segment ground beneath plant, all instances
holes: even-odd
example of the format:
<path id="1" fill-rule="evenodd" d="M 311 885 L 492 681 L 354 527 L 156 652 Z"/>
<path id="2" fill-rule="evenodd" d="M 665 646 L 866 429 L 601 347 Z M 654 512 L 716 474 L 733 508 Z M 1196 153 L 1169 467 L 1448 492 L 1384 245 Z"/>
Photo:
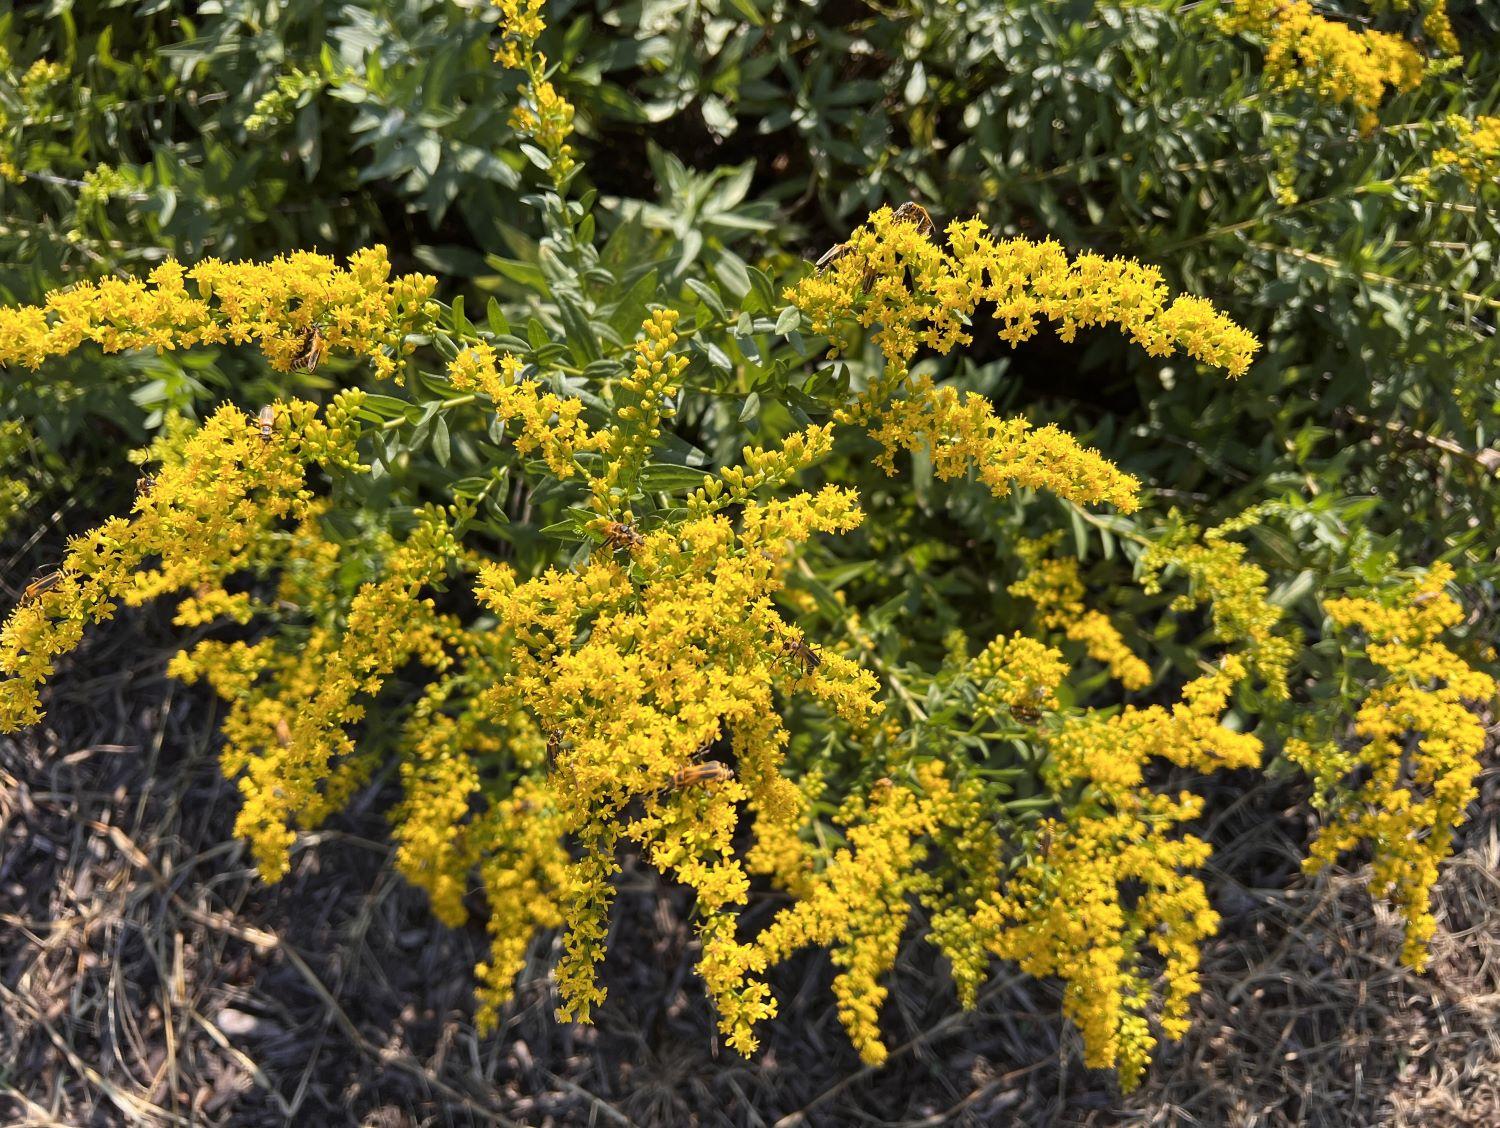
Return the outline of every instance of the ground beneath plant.
<path id="1" fill-rule="evenodd" d="M 473 1028 L 470 970 L 485 948 L 482 928 L 444 929 L 394 871 L 382 815 L 396 791 L 389 777 L 375 780 L 344 815 L 299 843 L 291 875 L 273 888 L 261 884 L 231 829 L 238 798 L 215 759 L 216 706 L 205 695 L 162 679 L 166 637 L 138 618 L 101 633 L 60 678 L 45 726 L 0 743 L 0 1120 L 7 1124 L 271 1126 L 584 1125 L 1210 1125 L 1500 1125 L 1500 780 L 1492 775 L 1439 891 L 1441 928 L 1430 970 L 1420 976 L 1398 966 L 1398 922 L 1369 898 L 1357 873 L 1308 882 L 1296 873 L 1308 824 L 1285 794 L 1263 784 L 1215 796 L 1213 894 L 1225 925 L 1205 954 L 1204 989 L 1191 1035 L 1162 1052 L 1142 1088 L 1123 1096 L 1109 1074 L 1084 1069 L 1077 1037 L 1060 1016 L 1058 988 L 999 969 L 973 1012 L 959 1011 L 941 964 L 914 930 L 893 982 L 884 1025 L 893 1053 L 884 1069 L 865 1069 L 849 1048 L 832 1010 L 827 956 L 806 955 L 774 978 L 782 1010 L 753 1061 L 716 1046 L 711 1016 L 694 977 L 688 899 L 647 870 L 626 867 L 604 974 L 610 997 L 592 1028 L 555 1023 L 547 971 L 554 951 L 538 944 L 500 1032 L 481 1038 Z M 750 907 L 751 925 L 776 909 L 769 895 Z"/>

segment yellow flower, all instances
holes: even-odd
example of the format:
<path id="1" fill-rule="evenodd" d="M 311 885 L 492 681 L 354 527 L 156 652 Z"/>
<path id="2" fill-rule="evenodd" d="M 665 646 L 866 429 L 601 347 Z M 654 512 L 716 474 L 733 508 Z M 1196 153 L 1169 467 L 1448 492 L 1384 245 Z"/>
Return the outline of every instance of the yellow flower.
<path id="1" fill-rule="evenodd" d="M 1258 345 L 1253 336 L 1197 297 L 1170 300 L 1159 271 L 1133 262 L 1085 254 L 1070 259 L 1058 243 L 1014 239 L 995 242 L 978 220 L 954 221 L 947 229 L 950 250 L 935 245 L 921 227 L 883 206 L 841 246 L 829 265 L 788 289 L 785 296 L 809 318 L 813 331 L 830 337 L 835 354 L 848 345 L 851 325 L 869 328 L 886 361 L 885 374 L 835 416 L 839 423 L 865 426 L 886 448 L 881 464 L 890 472 L 897 449 L 928 448 L 939 476 L 952 479 L 972 467 L 998 497 L 1017 485 L 1048 489 L 1077 502 L 1109 502 L 1129 511 L 1136 506 L 1137 481 L 1053 426 L 1035 429 L 1024 419 L 1000 420 L 985 399 L 910 377 L 910 363 L 922 346 L 943 354 L 971 341 L 969 330 L 983 304 L 1002 325 L 1000 336 L 1014 346 L 1034 336 L 1042 319 L 1054 322 L 1063 341 L 1072 341 L 1079 329 L 1114 323 L 1155 357 L 1179 350 L 1237 376 L 1245 372 Z"/>
<path id="2" fill-rule="evenodd" d="M 1113 717 L 1090 710 L 1069 718 L 1048 739 L 1044 776 L 1055 794 L 1078 796 L 1060 818 L 1045 820 L 1027 841 L 1019 867 L 1003 888 L 982 900 L 958 934 L 969 937 L 963 951 L 981 942 L 995 955 L 1016 961 L 1029 975 L 1056 975 L 1065 981 L 1064 1010 L 1081 1029 L 1089 1066 L 1118 1068 L 1126 1090 L 1138 1083 L 1155 1042 L 1146 1017 L 1152 998 L 1151 973 L 1140 964 L 1147 947 L 1165 961 L 1166 992 L 1156 1015 L 1165 1034 L 1174 1040 L 1186 1032 L 1188 1007 L 1198 988 L 1199 945 L 1219 924 L 1200 881 L 1187 871 L 1202 865 L 1210 853 L 1207 844 L 1194 836 L 1171 837 L 1172 828 L 1201 814 L 1202 801 L 1185 792 L 1173 797 L 1153 794 L 1144 787 L 1144 769 L 1154 757 L 1202 771 L 1250 767 L 1260 762 L 1261 742 L 1218 722 L 1233 687 L 1245 672 L 1233 658 L 1220 670 L 1190 683 L 1174 707 L 1127 708 Z M 1126 900 L 1121 888 L 1138 886 L 1140 895 Z"/>
<path id="3" fill-rule="evenodd" d="M 1149 546 L 1140 559 L 1143 589 L 1151 595 L 1159 592 L 1173 570 L 1182 572 L 1189 580 L 1189 591 L 1174 598 L 1169 609 L 1182 613 L 1205 603 L 1210 604 L 1216 640 L 1241 645 L 1252 671 L 1263 681 L 1267 695 L 1274 700 L 1287 700 L 1287 673 L 1297 651 L 1296 641 L 1278 631 L 1285 611 L 1269 601 L 1267 572 L 1244 559 L 1246 548 L 1226 538 L 1260 520 L 1260 511 L 1253 508 L 1231 521 L 1205 532 L 1192 525 L 1179 522 L 1175 510 L 1169 531 Z"/>
<path id="4" fill-rule="evenodd" d="M 311 495 L 305 491 L 307 463 L 316 460 L 328 465 L 354 460 L 352 416 L 332 405 L 324 422 L 311 404 L 294 401 L 278 406 L 274 436 L 265 441 L 246 414 L 229 406 L 218 411 L 197 431 L 171 437 L 154 450 L 163 461 L 148 492 L 137 499 L 132 518 L 113 518 L 71 542 L 53 586 L 18 607 L 0 629 L 0 731 L 11 731 L 41 719 L 38 689 L 53 672 L 53 659 L 77 646 L 86 625 L 110 619 L 120 602 L 138 604 L 164 593 L 219 586 L 225 577 L 261 561 L 275 539 L 271 532 L 285 519 L 300 520 L 307 513 Z"/>
<path id="5" fill-rule="evenodd" d="M 1362 129 L 1369 131 L 1377 122 L 1376 112 L 1387 91 L 1404 92 L 1417 88 L 1424 76 L 1425 64 L 1417 50 L 1398 36 L 1375 30 L 1360 30 L 1317 14 L 1309 0 L 1230 0 L 1230 11 L 1222 17 L 1222 26 L 1227 33 L 1252 33 L 1266 40 L 1266 74 L 1281 89 L 1302 89 L 1323 100 L 1349 103 L 1356 112 Z M 1442 50 L 1457 50 L 1440 0 L 1423 0 L 1429 14 L 1425 26 Z"/>
<path id="6" fill-rule="evenodd" d="M 1402 961 L 1420 971 L 1428 959 L 1427 945 L 1436 928 L 1429 903 L 1440 863 L 1451 851 L 1455 828 L 1464 821 L 1468 804 L 1475 798 L 1480 755 L 1487 743 L 1484 726 L 1467 705 L 1491 701 L 1497 689 L 1493 678 L 1472 668 L 1437 637 L 1462 619 L 1462 609 L 1443 589 L 1453 578 L 1453 568 L 1439 562 L 1422 578 L 1387 598 L 1348 598 L 1327 601 L 1324 608 L 1337 626 L 1361 631 L 1367 640 L 1366 655 L 1383 677 L 1355 713 L 1353 733 L 1364 742 L 1354 749 L 1338 738 L 1288 741 L 1286 756 L 1314 777 L 1318 803 L 1331 814 L 1312 844 L 1303 868 L 1315 873 L 1365 842 L 1374 847 L 1373 884 L 1376 893 L 1394 897 L 1407 923 Z M 1350 782 L 1357 769 L 1363 780 Z"/>
<path id="7" fill-rule="evenodd" d="M 719 1010 L 721 1030 L 732 1045 L 746 1053 L 754 1046 L 753 1024 L 774 1009 L 759 973 L 765 964 L 734 937 L 734 915 L 748 895 L 748 875 L 731 848 L 742 802 L 768 834 L 782 843 L 804 807 L 798 787 L 780 773 L 788 738 L 773 694 L 805 694 L 847 724 L 861 723 L 874 709 L 874 680 L 843 656 L 813 645 L 777 614 L 771 599 L 781 588 L 785 559 L 813 534 L 851 529 L 860 518 L 852 493 L 831 486 L 818 493 L 744 504 L 738 528 L 722 514 L 705 514 L 640 536 L 627 554 L 598 554 L 574 572 L 550 570 L 524 582 L 502 564 L 482 568 L 477 593 L 508 639 L 510 675 L 485 695 L 485 708 L 496 718 L 524 711 L 547 736 L 553 757 L 549 785 L 562 831 L 576 842 L 582 854 L 567 869 L 558 900 L 566 932 L 557 978 L 564 1017 L 585 1019 L 604 996 L 594 971 L 602 948 L 618 842 L 638 842 L 649 861 L 696 890 L 704 948 L 700 970 Z M 608 442 L 629 458 L 638 449 L 628 430 L 655 427 L 654 407 L 620 417 Z M 642 363 L 637 380 L 649 392 L 670 376 L 670 362 L 663 351 Z M 703 782 L 675 784 L 678 773 L 711 758 L 722 770 Z M 639 353 L 644 357 L 672 336 L 661 318 Z"/>
<path id="8" fill-rule="evenodd" d="M 427 322 L 435 278 L 414 274 L 392 278 L 384 247 L 375 247 L 352 254 L 345 269 L 326 256 L 301 251 L 263 263 L 223 262 L 210 258 L 187 270 L 170 260 L 156 267 L 146 280 L 110 278 L 51 292 L 42 305 L 0 308 L 0 363 L 37 368 L 48 358 L 65 355 L 90 342 L 108 353 L 145 348 L 163 351 L 209 344 L 241 344 L 254 339 L 274 368 L 288 372 L 306 352 L 310 333 L 317 332 L 329 350 L 344 350 L 372 360 L 378 376 L 392 375 L 397 359 L 412 350 L 404 338 Z"/>
<path id="9" fill-rule="evenodd" d="M 1046 554 L 1060 541 L 1060 534 L 1052 534 L 1039 540 L 1024 539 L 1017 545 L 1017 554 L 1026 566 L 1026 573 L 1006 589 L 1013 595 L 1031 599 L 1037 608 L 1037 619 L 1043 629 L 1062 631 L 1067 638 L 1083 645 L 1088 655 L 1103 664 L 1129 690 L 1145 689 L 1151 682 L 1150 667 L 1131 651 L 1118 630 L 1103 613 L 1085 607 L 1085 591 L 1077 560 L 1070 557 L 1047 559 Z"/>

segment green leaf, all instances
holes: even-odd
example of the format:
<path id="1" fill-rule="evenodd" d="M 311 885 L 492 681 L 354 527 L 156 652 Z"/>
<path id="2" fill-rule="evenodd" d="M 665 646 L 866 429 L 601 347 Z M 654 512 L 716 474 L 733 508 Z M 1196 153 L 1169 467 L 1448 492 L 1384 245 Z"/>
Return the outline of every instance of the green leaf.
<path id="1" fill-rule="evenodd" d="M 503 336 L 509 334 L 509 324 L 497 299 L 492 297 L 488 300 L 486 312 L 488 328 L 494 336 Z"/>
<path id="2" fill-rule="evenodd" d="M 739 257 L 725 250 L 714 265 L 714 272 L 716 276 L 737 301 L 742 301 L 751 290 L 752 284 L 746 265 Z"/>
<path id="3" fill-rule="evenodd" d="M 566 337 L 576 364 L 582 366 L 599 359 L 602 355 L 594 329 L 585 313 L 569 297 L 559 294 L 556 298 L 560 317 L 564 325 Z"/>
<path id="4" fill-rule="evenodd" d="M 408 401 L 391 396 L 371 393 L 364 396 L 361 403 L 360 416 L 377 421 L 404 418 L 411 422 L 417 417 L 418 409 Z"/>
<path id="5" fill-rule="evenodd" d="M 640 487 L 643 491 L 668 493 L 699 488 L 704 484 L 705 471 L 684 466 L 660 463 L 650 463 L 642 469 L 639 481 Z"/>
<path id="6" fill-rule="evenodd" d="M 728 320 L 728 310 L 717 290 L 701 280 L 696 278 L 687 278 L 685 284 L 715 315 L 720 320 Z"/>

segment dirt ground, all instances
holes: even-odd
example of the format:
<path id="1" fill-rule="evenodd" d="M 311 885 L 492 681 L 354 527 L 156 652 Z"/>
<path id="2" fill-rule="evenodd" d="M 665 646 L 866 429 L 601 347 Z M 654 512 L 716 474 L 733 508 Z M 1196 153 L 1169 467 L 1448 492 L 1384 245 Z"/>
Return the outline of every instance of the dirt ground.
<path id="1" fill-rule="evenodd" d="M 832 1013 L 827 956 L 805 955 L 774 978 L 783 1011 L 752 1062 L 716 1046 L 709 1011 L 693 976 L 687 900 L 649 872 L 626 867 L 605 974 L 610 995 L 593 1028 L 554 1023 L 547 976 L 551 947 L 538 946 L 501 1032 L 483 1039 L 473 1030 L 470 969 L 484 946 L 482 928 L 444 929 L 394 871 L 382 816 L 396 789 L 378 778 L 344 815 L 299 844 L 291 875 L 274 888 L 261 885 L 230 829 L 237 799 L 214 760 L 215 704 L 161 677 L 167 636 L 140 618 L 102 632 L 60 677 L 45 726 L 0 743 L 0 1123 L 87 1125 L 732 1125 L 753 1128 L 837 1125 L 1500 1125 L 1500 778 L 1492 775 L 1440 889 L 1442 927 L 1431 969 L 1420 977 L 1398 966 L 1399 933 L 1391 913 L 1371 903 L 1356 874 L 1309 882 L 1296 875 L 1306 816 L 1264 782 L 1225 797 L 1209 832 L 1218 846 L 1211 883 L 1224 928 L 1205 953 L 1204 988 L 1192 1034 L 1162 1052 L 1143 1087 L 1122 1097 L 1110 1075 L 1083 1069 L 1077 1037 L 1060 1017 L 1058 989 L 999 968 L 974 1013 L 959 1012 L 940 963 L 914 934 L 903 955 L 884 1023 L 895 1052 L 883 1070 L 862 1068 Z M 768 897 L 750 907 L 752 925 L 776 907 Z"/>

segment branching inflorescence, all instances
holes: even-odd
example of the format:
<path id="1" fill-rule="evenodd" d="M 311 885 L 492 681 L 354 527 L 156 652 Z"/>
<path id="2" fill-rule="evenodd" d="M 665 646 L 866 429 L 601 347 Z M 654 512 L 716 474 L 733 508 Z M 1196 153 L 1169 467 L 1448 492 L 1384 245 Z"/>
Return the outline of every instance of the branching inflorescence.
<path id="1" fill-rule="evenodd" d="M 728 1044 L 748 1055 L 775 1010 L 772 968 L 807 946 L 831 949 L 837 1013 L 865 1061 L 884 1061 L 880 1006 L 916 905 L 969 1007 L 996 958 L 1063 982 L 1063 1009 L 1083 1033 L 1086 1061 L 1137 1082 L 1158 1036 L 1181 1037 L 1198 984 L 1199 946 L 1218 926 L 1199 871 L 1210 849 L 1189 827 L 1205 806 L 1193 791 L 1155 781 L 1260 766 L 1263 741 L 1227 718 L 1241 689 L 1283 703 L 1300 643 L 1239 534 L 1262 513 L 1203 530 L 1180 519 L 1132 544 L 1142 599 L 1160 595 L 1169 614 L 1204 617 L 1201 669 L 1177 691 L 1089 589 L 1089 576 L 1051 534 L 1009 542 L 1021 575 L 993 586 L 1024 613 L 971 652 L 964 631 L 950 631 L 940 671 L 888 658 L 809 564 L 825 540 L 859 535 L 866 499 L 847 481 L 810 481 L 842 443 L 876 442 L 887 475 L 902 451 L 925 457 L 940 481 L 973 475 L 989 504 L 1025 488 L 1128 513 L 1141 507 L 1141 483 L 1059 428 L 998 416 L 987 398 L 913 372 L 919 351 L 944 355 L 969 344 L 981 312 L 1017 347 L 1050 323 L 1065 342 L 1087 327 L 1114 327 L 1157 358 L 1179 353 L 1239 377 L 1259 342 L 1203 298 L 1171 296 L 1156 269 L 1022 239 L 997 239 L 977 220 L 953 221 L 939 240 L 919 207 L 879 208 L 825 263 L 787 288 L 779 329 L 803 319 L 839 354 L 866 330 L 882 361 L 861 391 L 828 393 L 821 423 L 804 416 L 714 467 L 672 467 L 680 500 L 648 484 L 682 405 L 692 402 L 690 346 L 715 330 L 683 316 L 680 291 L 656 293 L 614 363 L 562 372 L 456 316 L 442 329 L 430 277 L 393 277 L 379 247 L 340 267 L 320 255 L 157 269 L 148 280 L 89 283 L 0 315 L 0 360 L 34 367 L 80 348 L 161 350 L 255 342 L 273 369 L 316 366 L 325 353 L 367 360 L 383 387 L 413 378 L 428 342 L 446 362 L 424 407 L 352 387 L 319 406 L 286 398 L 254 417 L 226 405 L 197 426 L 175 422 L 146 454 L 152 468 L 132 511 L 73 541 L 56 575 L 37 583 L 0 629 L 0 731 L 36 723 L 55 663 L 120 606 L 176 594 L 180 626 L 237 625 L 234 641 L 205 638 L 172 660 L 174 675 L 208 683 L 227 703 L 222 764 L 244 796 L 236 824 L 268 882 L 287 874 L 298 835 L 341 808 L 381 763 L 394 759 L 403 795 L 390 812 L 398 866 L 449 925 L 462 923 L 483 893 L 492 950 L 477 970 L 479 1022 L 494 1027 L 539 931 L 562 928 L 558 1015 L 585 1022 L 607 997 L 599 976 L 616 876 L 626 851 L 692 892 L 700 976 Z M 1426 897 L 1470 794 L 1482 729 L 1464 704 L 1495 689 L 1436 638 L 1458 618 L 1437 566 L 1402 605 L 1350 598 L 1325 605 L 1336 627 L 1363 629 L 1378 683 L 1355 718 L 1356 750 L 1330 725 L 1287 749 L 1315 778 L 1330 819 L 1308 862 L 1315 869 L 1362 842 L 1377 843 L 1376 883 L 1393 888 L 1409 922 L 1407 960 L 1419 965 L 1432 928 Z M 397 505 L 354 486 L 391 469 L 385 438 L 428 428 L 440 417 L 495 466 L 563 497 L 576 555 L 504 556 L 474 531 L 479 501 L 434 471 Z M 513 125 L 536 144 L 558 205 L 574 172 L 570 109 L 547 80 L 538 0 L 503 0 L 501 62 L 527 76 Z M 759 934 L 745 935 L 739 913 L 761 875 L 786 898 Z M 1070 656 L 1092 659 L 1087 683 L 1110 690 L 1096 705 L 1074 683 Z M 1154 704 L 1118 705 L 1120 695 L 1155 687 Z M 1399 778 L 1411 735 L 1420 734 L 1410 781 Z M 830 605 L 841 626 L 809 626 Z"/>

